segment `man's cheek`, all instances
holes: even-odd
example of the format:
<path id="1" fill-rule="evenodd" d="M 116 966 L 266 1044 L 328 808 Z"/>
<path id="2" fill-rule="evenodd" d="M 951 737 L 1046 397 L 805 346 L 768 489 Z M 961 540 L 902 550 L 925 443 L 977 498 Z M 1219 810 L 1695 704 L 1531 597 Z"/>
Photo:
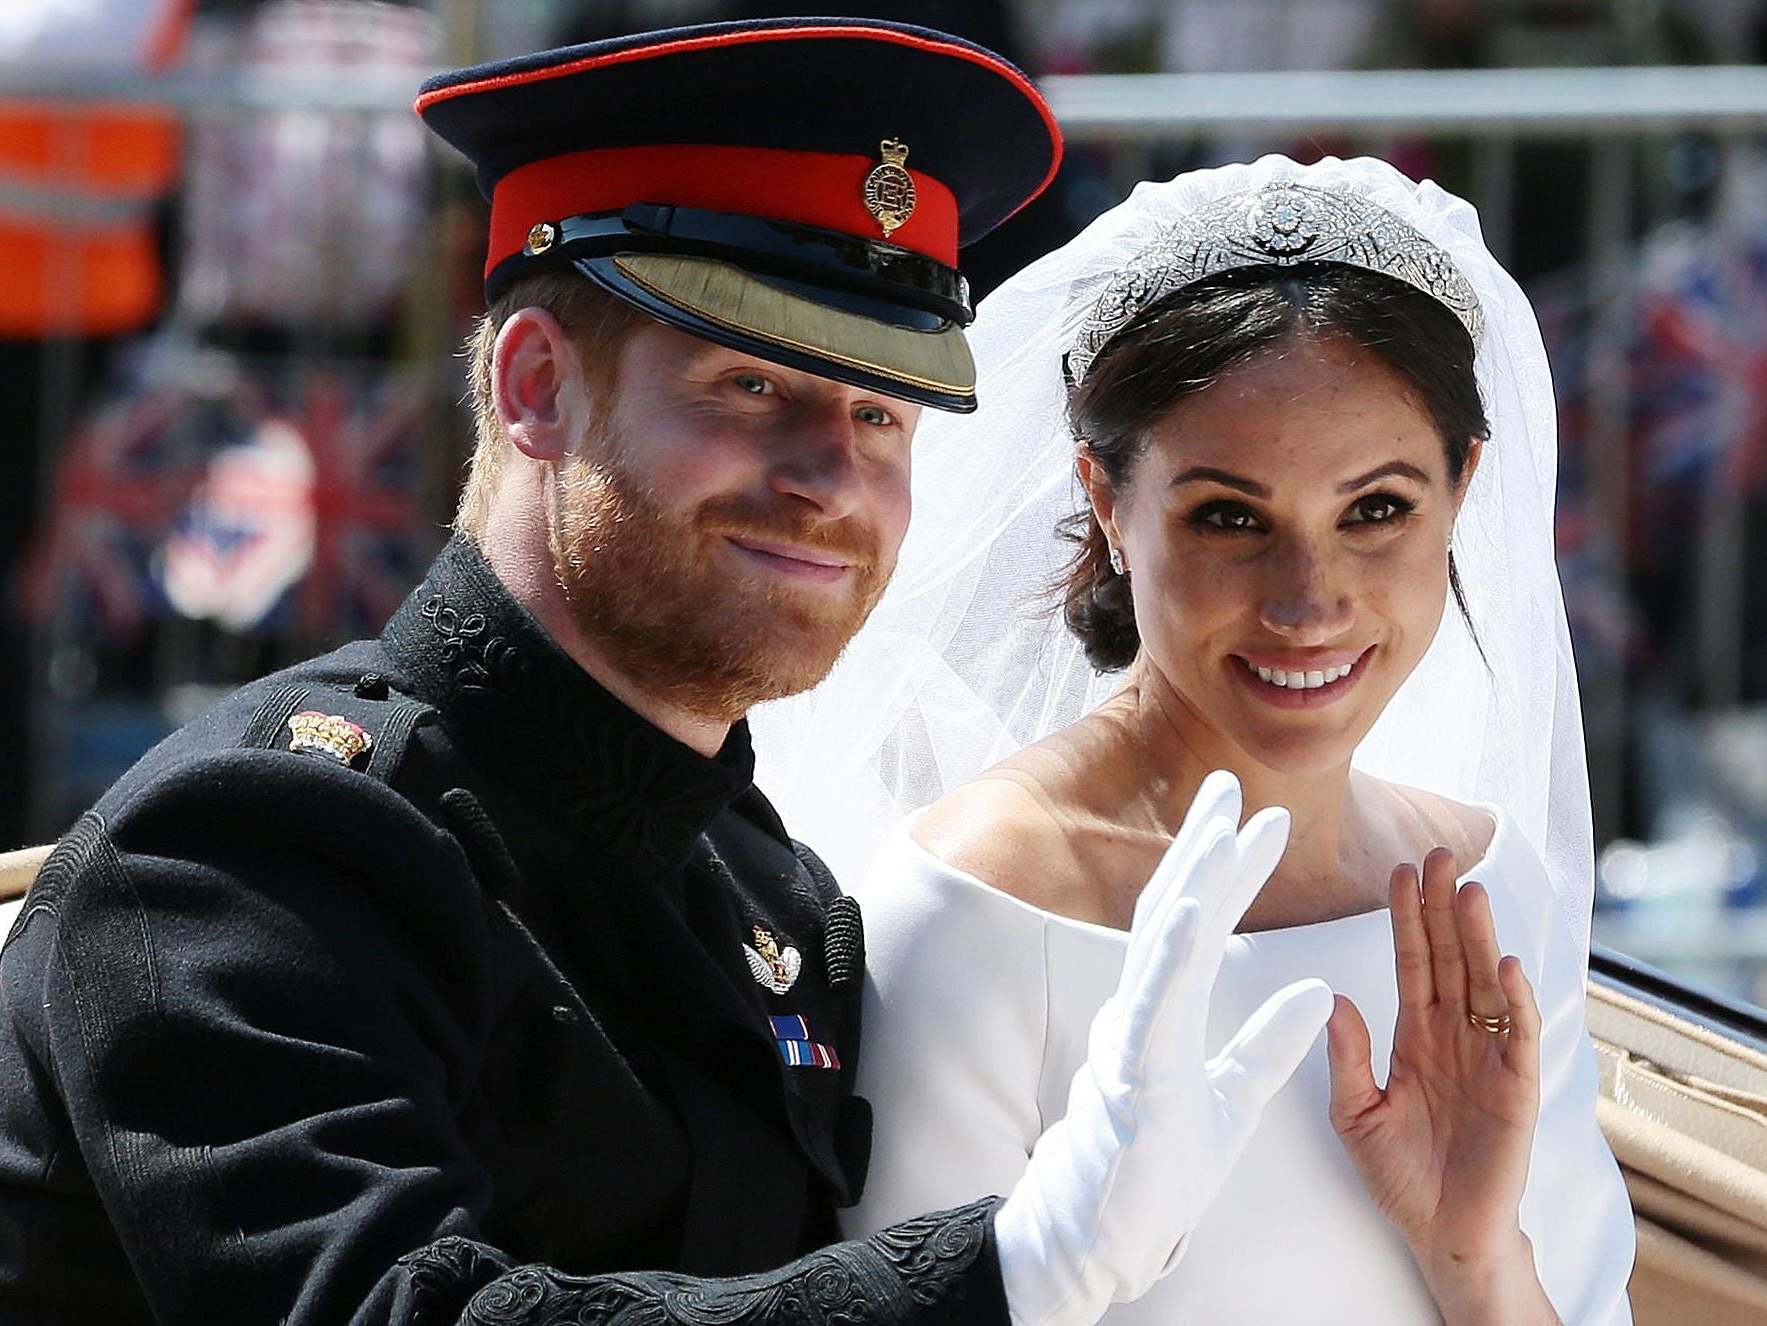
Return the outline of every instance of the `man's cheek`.
<path id="1" fill-rule="evenodd" d="M 902 544 L 905 540 L 910 524 L 910 510 L 905 505 L 895 520 L 881 528 L 879 539 L 880 562 L 889 570 L 893 570 L 897 562 Z"/>
<path id="2" fill-rule="evenodd" d="M 879 533 L 881 561 L 892 569 L 911 524 L 913 506 L 909 472 L 905 463 L 897 482 L 891 485 L 881 505 L 880 519 L 874 524 Z"/>

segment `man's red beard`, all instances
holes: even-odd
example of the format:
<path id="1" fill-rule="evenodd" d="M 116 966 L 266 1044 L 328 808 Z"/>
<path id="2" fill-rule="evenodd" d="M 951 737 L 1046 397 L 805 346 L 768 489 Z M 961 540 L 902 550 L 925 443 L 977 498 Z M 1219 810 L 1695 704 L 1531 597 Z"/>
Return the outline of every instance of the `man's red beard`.
<path id="1" fill-rule="evenodd" d="M 669 511 L 622 466 L 617 447 L 592 439 L 593 458 L 572 457 L 559 476 L 551 538 L 554 567 L 576 624 L 630 680 L 657 698 L 720 721 L 735 721 L 756 704 L 807 690 L 825 677 L 881 596 L 894 562 L 885 560 L 876 533 L 848 519 L 828 523 L 780 504 L 733 496 L 709 500 L 690 512 Z M 837 556 L 851 566 L 842 585 L 795 585 L 781 578 L 744 570 L 726 541 L 732 536 L 804 546 Z"/>

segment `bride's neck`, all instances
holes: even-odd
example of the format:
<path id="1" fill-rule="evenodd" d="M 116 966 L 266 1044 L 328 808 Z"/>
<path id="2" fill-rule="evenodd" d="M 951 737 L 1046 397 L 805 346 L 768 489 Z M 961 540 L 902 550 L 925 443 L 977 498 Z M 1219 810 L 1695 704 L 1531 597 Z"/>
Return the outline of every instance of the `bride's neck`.
<path id="1" fill-rule="evenodd" d="M 1124 787 L 1132 803 L 1166 833 L 1177 829 L 1204 777 L 1215 769 L 1228 769 L 1241 781 L 1246 817 L 1269 805 L 1286 807 L 1292 820 L 1288 847 L 1277 873 L 1278 878 L 1314 881 L 1336 877 L 1342 870 L 1345 825 L 1351 796 L 1350 765 L 1289 775 L 1256 763 L 1204 721 L 1158 673 L 1138 663 L 1131 677 L 1107 706 L 1114 714 L 1120 740 L 1129 748 L 1123 771 L 1130 776 Z"/>

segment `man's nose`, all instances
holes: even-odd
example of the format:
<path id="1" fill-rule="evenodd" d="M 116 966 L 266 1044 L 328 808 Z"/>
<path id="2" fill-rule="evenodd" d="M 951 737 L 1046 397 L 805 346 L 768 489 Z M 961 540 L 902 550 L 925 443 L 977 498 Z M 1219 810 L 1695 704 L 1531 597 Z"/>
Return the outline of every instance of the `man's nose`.
<path id="1" fill-rule="evenodd" d="M 808 410 L 774 435 L 769 473 L 769 486 L 780 495 L 796 497 L 810 502 L 825 519 L 836 520 L 854 513 L 860 497 L 859 434 L 860 426 L 844 402 Z"/>
<path id="2" fill-rule="evenodd" d="M 1353 601 L 1347 584 L 1336 571 L 1330 552 L 1307 542 L 1291 542 L 1277 550 L 1268 567 L 1259 600 L 1260 623 L 1267 629 L 1299 645 L 1309 646 L 1328 643 L 1349 627 L 1353 619 Z"/>

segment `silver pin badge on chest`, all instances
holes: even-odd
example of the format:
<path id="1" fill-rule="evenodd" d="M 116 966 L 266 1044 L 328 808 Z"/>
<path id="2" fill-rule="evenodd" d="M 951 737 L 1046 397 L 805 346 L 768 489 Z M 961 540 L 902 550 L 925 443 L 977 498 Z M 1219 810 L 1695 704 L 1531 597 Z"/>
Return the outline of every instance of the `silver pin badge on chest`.
<path id="1" fill-rule="evenodd" d="M 785 994 L 794 986 L 802 967 L 802 956 L 798 949 L 788 944 L 782 947 L 772 932 L 759 926 L 752 927 L 754 945 L 743 945 L 744 955 L 752 975 L 762 987 L 777 995 Z"/>

